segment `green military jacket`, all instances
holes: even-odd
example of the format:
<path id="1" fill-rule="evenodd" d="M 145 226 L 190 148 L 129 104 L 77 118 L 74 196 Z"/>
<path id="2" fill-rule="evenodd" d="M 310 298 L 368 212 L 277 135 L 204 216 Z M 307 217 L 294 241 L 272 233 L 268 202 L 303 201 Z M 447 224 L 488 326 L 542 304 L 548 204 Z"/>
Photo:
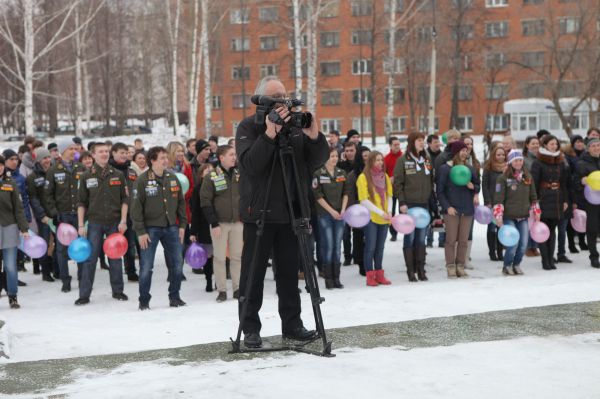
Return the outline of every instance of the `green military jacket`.
<path id="1" fill-rule="evenodd" d="M 28 232 L 28 224 L 26 219 L 22 202 L 17 185 L 15 180 L 7 176 L 0 178 L 0 226 L 6 226 L 16 224 L 21 232 Z"/>
<path id="2" fill-rule="evenodd" d="M 44 217 L 48 216 L 46 210 L 45 190 L 47 185 L 46 174 L 35 168 L 34 171 L 26 178 L 27 190 L 33 214 L 36 220 L 41 221 Z"/>
<path id="3" fill-rule="evenodd" d="M 239 170 L 235 167 L 228 171 L 224 171 L 219 165 L 208 177 L 203 179 L 199 194 L 201 207 L 207 221 L 212 227 L 216 227 L 221 223 L 234 223 L 240 221 L 239 200 L 239 181 L 240 177 Z"/>
<path id="4" fill-rule="evenodd" d="M 181 185 L 175 174 L 165 170 L 162 176 L 157 176 L 151 168 L 137 178 L 133 194 L 132 207 L 130 214 L 135 232 L 139 235 L 147 234 L 146 227 L 165 227 L 177 225 L 181 228 L 185 228 L 187 224 L 186 209 L 186 205 Z"/>
<path id="5" fill-rule="evenodd" d="M 94 163 L 90 170 L 86 171 L 82 176 L 80 180 L 79 193 L 79 206 L 86 208 L 86 217 L 89 222 L 98 224 L 111 225 L 118 223 L 121 219 L 121 211 L 122 205 L 128 203 L 128 197 L 126 187 L 125 175 L 108 164 L 104 170 L 98 164 Z"/>
<path id="6" fill-rule="evenodd" d="M 423 157 L 423 163 L 419 164 L 407 153 L 397 160 L 394 170 L 393 192 L 395 197 L 397 197 L 400 206 L 409 204 L 414 205 L 420 204 L 421 205 L 428 204 L 433 191 L 434 176 L 434 172 L 432 164 L 428 157 Z"/>
<path id="7" fill-rule="evenodd" d="M 78 192 L 79 180 L 85 171 L 85 167 L 81 163 L 75 162 L 73 164 L 72 172 L 68 171 L 62 162 L 58 162 L 50 168 L 45 176 L 48 182 L 45 193 L 46 207 L 49 217 L 54 217 L 61 213 L 76 213 L 78 204 Z"/>
<path id="8" fill-rule="evenodd" d="M 532 177 L 528 174 L 523 174 L 521 181 L 503 174 L 498 177 L 495 185 L 494 204 L 502 204 L 504 208 L 503 219 L 520 219 L 529 217 L 529 210 L 532 203 L 537 201 L 537 196 L 534 182 Z"/>
<path id="9" fill-rule="evenodd" d="M 339 167 L 335 167 L 333 175 L 330 175 L 325 166 L 323 166 L 315 171 L 313 175 L 312 187 L 315 200 L 318 200 L 322 198 L 336 211 L 341 212 L 344 195 L 349 195 L 351 189 L 347 181 L 347 176 L 345 171 Z M 316 201 L 316 208 L 318 216 L 328 215 L 329 213 Z"/>

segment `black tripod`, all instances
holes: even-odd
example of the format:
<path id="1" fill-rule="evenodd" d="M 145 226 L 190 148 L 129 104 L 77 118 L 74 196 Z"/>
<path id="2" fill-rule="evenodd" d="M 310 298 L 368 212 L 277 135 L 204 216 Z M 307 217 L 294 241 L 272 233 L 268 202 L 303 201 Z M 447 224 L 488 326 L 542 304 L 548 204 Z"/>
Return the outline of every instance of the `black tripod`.
<path id="1" fill-rule="evenodd" d="M 236 339 L 232 340 L 232 348 L 229 353 L 280 351 L 288 350 L 328 357 L 336 356 L 331 351 L 331 342 L 327 341 L 320 305 L 325 300 L 320 295 L 317 278 L 313 263 L 313 256 L 309 249 L 311 232 L 309 209 L 306 199 L 302 197 L 301 183 L 294 152 L 289 141 L 290 128 L 284 127 L 277 137 L 278 150 L 272 162 L 264 203 L 257 224 L 257 236 L 253 250 L 253 254 L 245 291 L 239 298 L 242 308 Z M 288 210 L 293 230 L 298 242 L 300 259 L 305 278 L 306 288 L 310 294 L 316 328 L 318 334 L 314 339 L 307 342 L 286 344 L 285 342 L 280 346 L 274 346 L 258 348 L 250 348 L 242 347 L 240 343 L 242 331 L 248 308 L 248 299 L 252 293 L 252 284 L 257 266 L 259 249 L 263 237 L 268 204 L 274 172 L 277 166 L 281 167 Z M 300 209 L 298 217 L 294 210 L 290 180 L 295 186 L 296 199 Z M 311 350 L 307 345 L 320 339 L 322 340 L 322 351 Z M 286 165 L 292 165 L 291 178 L 286 171 Z"/>

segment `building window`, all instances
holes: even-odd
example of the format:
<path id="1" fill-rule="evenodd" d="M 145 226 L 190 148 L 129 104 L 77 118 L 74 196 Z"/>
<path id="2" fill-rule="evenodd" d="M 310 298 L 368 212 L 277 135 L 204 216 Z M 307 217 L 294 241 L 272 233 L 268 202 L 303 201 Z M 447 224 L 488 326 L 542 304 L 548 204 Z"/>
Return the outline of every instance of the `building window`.
<path id="1" fill-rule="evenodd" d="M 267 51 L 274 50 L 278 49 L 279 45 L 279 40 L 277 36 L 262 36 L 264 37 L 260 37 L 260 50 Z"/>
<path id="2" fill-rule="evenodd" d="M 393 90 L 393 103 L 395 104 L 404 103 L 405 99 L 405 88 L 401 87 L 394 87 Z M 389 91 L 386 87 L 385 92 L 385 100 L 387 104 L 387 102 L 389 98 Z"/>
<path id="3" fill-rule="evenodd" d="M 245 51 L 249 51 L 250 49 L 250 43 L 249 38 L 245 38 L 242 40 L 243 39 L 238 37 L 236 38 L 232 38 L 231 41 L 231 50 L 236 52 Z"/>
<path id="4" fill-rule="evenodd" d="M 391 12 L 392 4 L 392 2 L 395 2 L 395 12 L 398 13 L 403 11 L 404 7 L 404 0 L 385 0 L 384 5 L 384 12 L 387 13 Z"/>
<path id="5" fill-rule="evenodd" d="M 461 101 L 468 101 L 472 100 L 473 96 L 473 89 L 471 85 L 462 85 L 458 87 L 458 100 Z"/>
<path id="6" fill-rule="evenodd" d="M 406 122 L 407 118 L 405 117 L 394 117 L 392 118 L 391 119 L 391 132 L 394 133 L 398 133 L 406 131 Z"/>
<path id="7" fill-rule="evenodd" d="M 541 83 L 536 83 L 526 82 L 522 84 L 521 94 L 523 98 L 544 98 L 544 85 Z"/>
<path id="8" fill-rule="evenodd" d="M 352 0 L 351 5 L 352 16 L 370 16 L 372 13 L 372 4 L 373 4 L 371 0 Z"/>
<path id="9" fill-rule="evenodd" d="M 264 22 L 274 22 L 279 20 L 279 11 L 278 7 L 263 7 L 259 8 L 259 21 Z"/>
<path id="10" fill-rule="evenodd" d="M 504 7 L 508 6 L 508 0 L 486 0 L 485 4 L 487 8 L 500 7 Z"/>
<path id="11" fill-rule="evenodd" d="M 266 76 L 270 76 L 275 75 L 273 76 L 278 76 L 279 72 L 279 66 L 276 64 L 263 64 L 265 65 L 260 65 L 260 78 L 262 78 Z"/>
<path id="12" fill-rule="evenodd" d="M 486 115 L 486 131 L 504 131 L 509 129 L 509 116 L 510 115 L 506 114 L 501 115 Z"/>
<path id="13" fill-rule="evenodd" d="M 352 128 L 362 133 L 368 132 L 372 132 L 372 129 L 371 118 L 367 116 L 366 116 L 362 118 L 358 117 L 352 118 Z M 361 124 L 361 119 L 362 121 L 362 127 Z"/>
<path id="14" fill-rule="evenodd" d="M 355 89 L 353 90 L 352 91 L 352 102 L 355 104 L 364 104 L 369 103 L 372 101 L 371 90 L 369 89 Z"/>
<path id="15" fill-rule="evenodd" d="M 503 67 L 506 63 L 506 57 L 504 53 L 499 52 L 497 53 L 488 53 L 486 56 L 486 67 L 489 69 L 494 69 Z"/>
<path id="16" fill-rule="evenodd" d="M 419 132 L 427 132 L 428 130 L 428 117 L 424 116 L 420 116 L 422 117 L 419 117 Z M 434 119 L 434 131 L 439 131 L 439 117 L 436 116 Z"/>
<path id="17" fill-rule="evenodd" d="M 464 132 L 469 132 L 473 131 L 473 117 L 469 115 L 467 116 L 459 116 L 457 119 L 457 124 L 456 128 L 461 131 Z"/>
<path id="18" fill-rule="evenodd" d="M 361 59 L 357 60 L 352 61 L 352 75 L 370 74 L 372 69 L 372 65 L 371 60 L 367 59 Z"/>
<path id="19" fill-rule="evenodd" d="M 542 51 L 537 51 L 535 52 L 523 52 L 522 55 L 522 62 L 525 66 L 533 68 L 538 67 L 543 67 L 544 65 L 544 52 Z"/>
<path id="20" fill-rule="evenodd" d="M 291 62 L 293 63 L 290 63 L 290 72 L 289 77 L 292 78 L 296 78 L 296 70 L 295 63 Z M 308 74 L 307 62 L 305 61 L 304 61 L 301 66 L 301 72 L 303 77 L 306 77 Z"/>
<path id="21" fill-rule="evenodd" d="M 321 125 L 321 129 L 320 129 L 323 134 L 327 134 L 332 131 L 341 131 L 341 120 L 339 119 L 333 119 L 321 118 L 320 121 Z"/>
<path id="22" fill-rule="evenodd" d="M 336 76 L 340 75 L 341 70 L 339 61 L 331 61 L 327 62 L 321 62 L 320 67 L 321 65 L 321 75 L 324 76 Z"/>
<path id="23" fill-rule="evenodd" d="M 431 69 L 431 58 L 428 56 L 424 56 L 422 57 L 418 57 L 418 58 L 414 60 L 414 67 L 416 71 L 423 72 L 429 72 Z"/>
<path id="24" fill-rule="evenodd" d="M 570 97 L 577 97 L 582 95 L 581 84 L 575 81 L 562 81 L 558 88 L 559 97 L 563 98 Z"/>
<path id="25" fill-rule="evenodd" d="M 321 91 L 321 105 L 325 106 L 328 105 L 340 105 L 341 103 L 341 99 L 342 91 L 340 90 L 325 90 Z"/>
<path id="26" fill-rule="evenodd" d="M 250 96 L 246 94 L 245 98 L 242 94 L 233 94 L 232 97 L 232 106 L 237 109 L 244 108 L 250 105 Z"/>
<path id="27" fill-rule="evenodd" d="M 534 20 L 525 20 L 521 21 L 522 29 L 522 36 L 537 36 L 544 35 L 545 31 L 545 21 L 542 19 L 536 19 Z"/>
<path id="28" fill-rule="evenodd" d="M 581 19 L 578 17 L 566 17 L 559 19 L 559 24 L 560 34 L 569 34 L 578 33 L 580 30 L 580 25 Z"/>
<path id="29" fill-rule="evenodd" d="M 508 84 L 495 84 L 493 85 L 487 85 L 486 88 L 486 99 L 491 100 L 497 100 L 504 99 L 508 97 Z"/>
<path id="30" fill-rule="evenodd" d="M 495 22 L 489 22 L 485 24 L 486 34 L 486 38 L 499 38 L 508 36 L 508 21 L 497 21 Z"/>
<path id="31" fill-rule="evenodd" d="M 232 80 L 242 80 L 242 79 L 246 80 L 250 79 L 250 67 L 248 66 L 244 66 L 243 68 L 240 66 L 232 66 L 231 71 L 231 76 Z"/>
<path id="32" fill-rule="evenodd" d="M 250 9 L 248 8 L 244 8 L 242 9 L 234 9 L 230 10 L 230 23 L 233 24 L 248 24 L 249 22 Z"/>
<path id="33" fill-rule="evenodd" d="M 339 47 L 339 32 L 335 32 L 331 31 L 333 32 L 321 32 L 320 37 L 320 43 L 322 47 Z"/>
<path id="34" fill-rule="evenodd" d="M 395 33 L 395 43 L 398 43 L 403 40 L 406 33 L 406 29 L 397 29 Z M 384 40 L 385 44 L 389 44 L 390 42 L 390 34 L 389 30 L 385 30 L 384 33 Z"/>
<path id="35" fill-rule="evenodd" d="M 474 26 L 469 24 L 469 25 L 452 26 L 452 36 L 453 40 L 465 40 L 472 39 L 474 36 Z"/>
<path id="36" fill-rule="evenodd" d="M 325 18 L 333 18 L 338 16 L 339 14 L 339 0 L 331 0 L 322 5 L 322 9 L 320 15 L 320 17 Z"/>
<path id="37" fill-rule="evenodd" d="M 543 4 L 544 0 L 523 0 L 523 5 L 534 5 Z"/>
<path id="38" fill-rule="evenodd" d="M 406 66 L 404 59 L 405 58 L 397 57 L 392 61 L 386 58 L 383 62 L 383 70 L 384 74 L 404 74 Z"/>
<path id="39" fill-rule="evenodd" d="M 221 96 L 215 95 L 213 96 L 212 97 L 212 101 L 211 101 L 213 110 L 214 109 L 220 109 L 222 105 L 221 100 Z"/>
<path id="40" fill-rule="evenodd" d="M 351 44 L 356 45 L 367 45 L 372 43 L 372 32 L 369 30 L 353 30 L 351 34 Z"/>
<path id="41" fill-rule="evenodd" d="M 421 42 L 428 42 L 432 40 L 432 27 L 427 26 L 429 27 L 418 27 L 417 30 L 417 40 Z"/>

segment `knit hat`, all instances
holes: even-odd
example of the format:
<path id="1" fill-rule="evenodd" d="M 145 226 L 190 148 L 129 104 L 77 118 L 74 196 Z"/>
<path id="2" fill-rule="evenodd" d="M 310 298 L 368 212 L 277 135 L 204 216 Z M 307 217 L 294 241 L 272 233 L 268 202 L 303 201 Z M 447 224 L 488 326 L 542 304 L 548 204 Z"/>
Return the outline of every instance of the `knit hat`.
<path id="1" fill-rule="evenodd" d="M 206 148 L 210 146 L 208 142 L 202 139 L 196 140 L 195 147 L 197 154 L 199 154 Z"/>
<path id="2" fill-rule="evenodd" d="M 585 148 L 589 149 L 590 145 L 594 143 L 600 142 L 600 139 L 596 138 L 592 138 L 588 139 L 586 146 L 587 144 L 587 147 Z"/>
<path id="3" fill-rule="evenodd" d="M 36 162 L 38 162 L 47 157 L 50 157 L 50 152 L 46 149 L 42 147 L 38 147 L 34 152 Z"/>
<path id="4" fill-rule="evenodd" d="M 348 141 L 354 136 L 359 136 L 359 135 L 358 131 L 354 129 L 350 129 L 349 131 L 348 129 L 346 140 L 348 140 Z"/>
<path id="5" fill-rule="evenodd" d="M 510 151 L 508 155 L 507 161 L 509 164 L 516 160 L 523 160 L 523 154 L 521 150 L 517 149 L 514 149 Z"/>
<path id="6" fill-rule="evenodd" d="M 463 149 L 467 148 L 466 144 L 461 140 L 459 140 L 450 144 L 450 150 L 453 157 L 457 154 Z"/>
<path id="7" fill-rule="evenodd" d="M 584 141 L 583 137 L 579 135 L 573 135 L 570 140 L 571 145 L 574 146 L 577 141 Z"/>
<path id="8" fill-rule="evenodd" d="M 72 140 L 75 144 L 82 145 L 82 139 L 79 137 L 73 137 Z"/>
<path id="9" fill-rule="evenodd" d="M 75 144 L 72 139 L 73 138 L 65 138 L 60 140 L 59 139 L 57 146 L 59 153 L 62 155 L 66 149 L 67 150 L 71 145 Z"/>
<path id="10" fill-rule="evenodd" d="M 17 152 L 11 149 L 5 149 L 2 154 L 3 155 L 5 159 L 9 159 L 15 156 L 19 157 L 18 156 Z"/>
<path id="11" fill-rule="evenodd" d="M 54 142 L 50 143 L 49 143 L 47 147 L 48 150 L 51 151 L 54 149 L 57 149 L 57 144 Z"/>

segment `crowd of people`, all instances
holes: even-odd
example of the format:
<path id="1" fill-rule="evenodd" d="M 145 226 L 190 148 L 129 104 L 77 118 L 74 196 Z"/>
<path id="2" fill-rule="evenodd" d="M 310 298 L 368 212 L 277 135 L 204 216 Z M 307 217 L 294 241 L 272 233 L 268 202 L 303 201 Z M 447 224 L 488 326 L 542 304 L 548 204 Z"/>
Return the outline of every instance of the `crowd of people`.
<path id="1" fill-rule="evenodd" d="M 589 203 L 584 195 L 584 178 L 600 168 L 600 130 L 591 128 L 586 137 L 574 136 L 565 145 L 545 129 L 526 139 L 521 149 L 510 135 L 490 145 L 487 159 L 481 164 L 475 152 L 473 138 L 454 129 L 444 133 L 445 149 L 440 136 L 411 133 L 403 150 L 399 137 L 390 137 L 388 154 L 367 148 L 356 130 L 350 130 L 343 141 L 337 131 L 328 133 L 329 155 L 325 164 L 307 171 L 315 263 L 327 289 L 342 289 L 341 267 L 355 264 L 368 286 L 391 285 L 382 268 L 387 235 L 393 243 L 399 233 L 391 226 L 392 216 L 419 206 L 431 214 L 431 224 L 403 236 L 403 256 L 409 282 L 427 281 L 426 250 L 434 246 L 434 233 L 438 233 L 438 246 L 444 249 L 447 278 L 469 277 L 475 209 L 481 204 L 492 210 L 493 220 L 486 228 L 490 261 L 501 261 L 504 275 L 522 275 L 522 258 L 540 256 L 543 270 L 555 270 L 557 263 L 571 263 L 566 252 L 589 251 L 591 267 L 600 268 L 597 246 L 600 206 Z M 170 307 L 186 306 L 180 295 L 185 251 L 193 241 L 213 248 L 203 270 L 192 270 L 205 276 L 207 292 L 217 291 L 216 302 L 227 301 L 228 278 L 231 282 L 233 299 L 239 299 L 244 244 L 254 240 L 244 228 L 240 197 L 240 175 L 234 138 L 221 146 L 217 137 L 189 140 L 145 149 L 141 138 L 132 145 L 107 141 L 91 141 L 84 147 L 80 138 L 67 137 L 47 145 L 29 136 L 17 150 L 5 149 L 0 157 L 0 241 L 2 269 L 0 292 L 7 291 L 11 309 L 20 308 L 17 298 L 18 287 L 27 285 L 18 279 L 18 273 L 27 271 L 26 264 L 31 261 L 32 272 L 51 284 L 59 279 L 61 292 L 71 292 L 68 248 L 57 239 L 56 228 L 63 222 L 76 228 L 79 236 L 88 238 L 92 248 L 90 258 L 77 265 L 78 295 L 74 305 L 82 306 L 90 303 L 97 265 L 109 272 L 113 299 L 127 301 L 124 278 L 139 285 L 139 310 L 150 309 L 152 271 L 158 242 L 162 243 L 168 275 Z M 107 259 L 102 249 L 105 238 L 114 233 L 123 233 L 129 245 L 123 259 Z M 27 239 L 33 231 L 48 244 L 47 254 L 32 260 L 19 248 L 21 239 Z M 344 212 L 354 204 L 362 204 L 370 213 L 370 222 L 360 229 L 344 223 Z M 497 236 L 501 225 L 512 225 L 520 232 L 519 244 L 504 249 Z M 549 240 L 537 244 L 529 234 L 528 224 L 531 219 L 544 222 L 550 229 Z M 587 211 L 586 233 L 576 232 L 569 222 L 574 208 Z M 463 164 L 471 173 L 467 184 L 456 184 L 451 177 L 452 167 Z M 265 263 L 270 262 L 277 274 L 277 259 L 264 253 Z M 190 184 L 187 189 L 176 174 L 183 174 Z M 247 158 L 257 165 L 259 158 Z"/>

